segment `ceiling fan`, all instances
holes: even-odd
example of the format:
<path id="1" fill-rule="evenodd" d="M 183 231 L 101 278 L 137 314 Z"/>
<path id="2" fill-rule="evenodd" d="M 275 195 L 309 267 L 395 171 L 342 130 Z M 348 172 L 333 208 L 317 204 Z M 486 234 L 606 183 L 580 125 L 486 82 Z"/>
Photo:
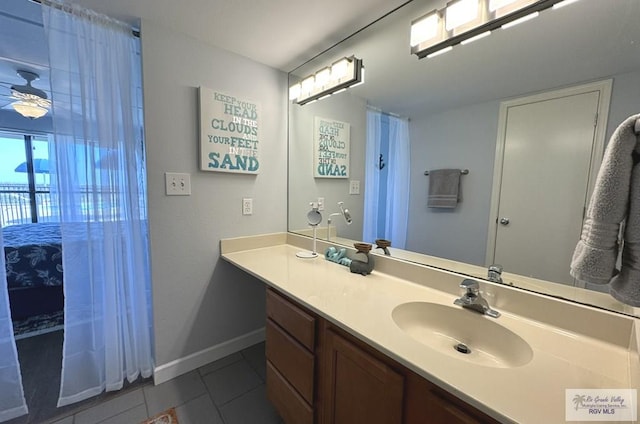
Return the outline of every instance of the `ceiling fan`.
<path id="1" fill-rule="evenodd" d="M 51 102 L 48 98 L 47 94 L 42 90 L 32 86 L 32 81 L 39 79 L 39 75 L 33 72 L 19 69 L 16 73 L 26 81 L 26 85 L 12 85 L 10 98 L 14 100 L 11 104 L 12 108 L 22 115 L 28 118 L 35 119 L 44 116 L 48 111 L 51 106 Z"/>

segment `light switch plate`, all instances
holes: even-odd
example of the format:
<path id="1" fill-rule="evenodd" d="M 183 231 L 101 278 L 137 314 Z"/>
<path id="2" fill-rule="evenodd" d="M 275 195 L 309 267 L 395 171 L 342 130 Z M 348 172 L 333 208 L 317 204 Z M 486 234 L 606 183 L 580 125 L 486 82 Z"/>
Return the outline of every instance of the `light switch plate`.
<path id="1" fill-rule="evenodd" d="M 352 195 L 359 195 L 360 193 L 360 181 L 358 180 L 352 180 L 350 181 L 349 190 L 349 194 Z"/>
<path id="2" fill-rule="evenodd" d="M 186 196 L 191 195 L 190 174 L 186 173 L 181 173 L 165 172 L 165 187 L 167 196 L 175 196 L 173 195 Z"/>

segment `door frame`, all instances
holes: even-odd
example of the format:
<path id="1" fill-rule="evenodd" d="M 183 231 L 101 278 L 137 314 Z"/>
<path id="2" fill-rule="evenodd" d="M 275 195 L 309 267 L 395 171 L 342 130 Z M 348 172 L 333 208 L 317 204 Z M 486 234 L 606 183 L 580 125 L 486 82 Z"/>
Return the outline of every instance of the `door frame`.
<path id="1" fill-rule="evenodd" d="M 501 102 L 500 106 L 493 179 L 487 241 L 485 265 L 489 266 L 494 262 L 498 222 L 497 217 L 499 208 L 506 138 L 507 122 L 507 113 L 509 108 L 539 102 L 597 91 L 599 92 L 599 98 L 591 156 L 587 189 L 587 195 L 585 199 L 585 209 L 589 201 L 595 185 L 596 177 L 602 161 L 605 147 L 605 140 L 611 96 L 613 80 L 607 79 L 594 82 L 545 92 Z"/>

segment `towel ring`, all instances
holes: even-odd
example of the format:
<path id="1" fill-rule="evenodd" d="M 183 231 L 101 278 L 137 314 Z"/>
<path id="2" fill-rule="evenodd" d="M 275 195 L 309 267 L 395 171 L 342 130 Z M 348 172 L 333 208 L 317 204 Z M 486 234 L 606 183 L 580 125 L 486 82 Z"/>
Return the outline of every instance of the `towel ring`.
<path id="1" fill-rule="evenodd" d="M 461 175 L 465 175 L 469 174 L 469 170 L 467 169 L 464 169 L 460 170 L 460 172 Z M 430 172 L 428 170 L 424 172 L 424 175 L 428 176 Z M 636 125 L 638 125 L 638 122 L 636 122 Z"/>

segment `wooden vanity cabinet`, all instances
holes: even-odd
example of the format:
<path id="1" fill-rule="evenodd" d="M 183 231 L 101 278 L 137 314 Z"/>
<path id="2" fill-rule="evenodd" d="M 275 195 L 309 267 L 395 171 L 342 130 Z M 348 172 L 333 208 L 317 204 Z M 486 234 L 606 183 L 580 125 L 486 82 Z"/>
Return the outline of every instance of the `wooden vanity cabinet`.
<path id="1" fill-rule="evenodd" d="M 266 333 L 266 357 L 267 363 L 266 372 L 267 396 L 283 419 L 288 424 L 314 424 L 315 378 L 316 361 L 315 346 L 317 318 L 310 312 L 271 289 L 267 289 L 266 296 L 266 310 L 267 314 Z"/>
<path id="2" fill-rule="evenodd" d="M 324 332 L 326 343 L 323 350 L 322 391 L 323 399 L 321 419 L 324 424 L 349 424 L 356 423 L 379 424 L 402 424 L 404 380 L 403 375 L 354 342 L 348 339 L 334 329 L 329 328 Z"/>
<path id="3" fill-rule="evenodd" d="M 498 424 L 499 422 L 442 389 L 431 383 L 422 377 L 407 369 L 405 376 L 405 385 L 406 395 L 404 401 L 404 415 L 403 424 L 445 423 L 450 424 Z"/>
<path id="4" fill-rule="evenodd" d="M 267 375 L 267 394 L 286 424 L 467 424 L 495 424 L 497 421 L 440 388 L 358 339 L 279 294 L 274 289 L 267 289 L 267 320 L 266 339 Z"/>

